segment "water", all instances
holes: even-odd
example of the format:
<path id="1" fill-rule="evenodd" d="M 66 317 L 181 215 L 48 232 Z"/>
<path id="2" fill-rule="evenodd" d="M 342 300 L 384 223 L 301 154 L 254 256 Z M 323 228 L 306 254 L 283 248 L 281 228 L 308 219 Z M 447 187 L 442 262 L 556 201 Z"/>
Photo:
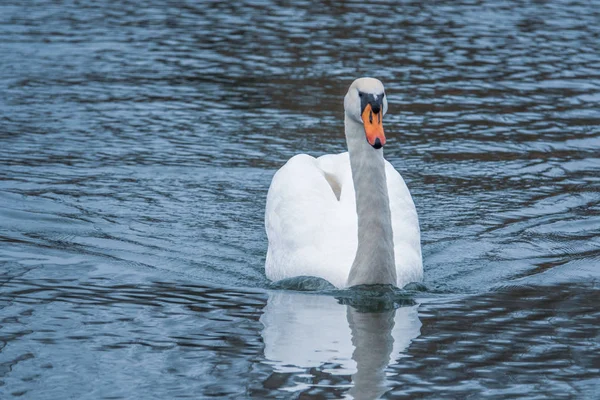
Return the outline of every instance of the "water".
<path id="1" fill-rule="evenodd" d="M 230 398 L 443 398 L 594 398 L 600 390 L 600 14 L 598 3 L 570 1 L 526 2 L 343 2 L 196 2 L 6 1 L 0 8 L 0 397 L 37 399 Z M 386 121 L 386 156 L 407 180 L 420 216 L 427 292 L 412 292 L 405 301 L 376 313 L 348 302 L 345 293 L 304 293 L 270 289 L 263 271 L 266 240 L 262 221 L 266 194 L 273 173 L 293 154 L 305 152 L 316 156 L 344 151 L 342 98 L 353 78 L 374 75 L 385 83 L 390 106 Z"/>

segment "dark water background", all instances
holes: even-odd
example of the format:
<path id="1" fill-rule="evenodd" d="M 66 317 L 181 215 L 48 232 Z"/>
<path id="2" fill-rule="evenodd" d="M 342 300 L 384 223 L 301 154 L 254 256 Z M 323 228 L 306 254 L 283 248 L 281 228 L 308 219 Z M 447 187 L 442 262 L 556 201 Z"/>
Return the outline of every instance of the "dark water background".
<path id="1" fill-rule="evenodd" d="M 273 1 L 200 2 L 3 0 L 0 9 L 0 398 L 42 399 L 291 398 L 441 398 L 598 398 L 600 389 L 600 8 L 598 1 L 293 2 Z M 368 74 L 383 80 L 391 106 L 385 122 L 389 141 L 384 153 L 406 179 L 420 215 L 427 292 L 414 294 L 400 309 L 376 313 L 360 312 L 332 296 L 269 290 L 263 270 L 266 241 L 263 224 L 265 197 L 273 173 L 291 156 L 302 151 L 315 156 L 344 151 L 342 97 L 354 78 Z"/>

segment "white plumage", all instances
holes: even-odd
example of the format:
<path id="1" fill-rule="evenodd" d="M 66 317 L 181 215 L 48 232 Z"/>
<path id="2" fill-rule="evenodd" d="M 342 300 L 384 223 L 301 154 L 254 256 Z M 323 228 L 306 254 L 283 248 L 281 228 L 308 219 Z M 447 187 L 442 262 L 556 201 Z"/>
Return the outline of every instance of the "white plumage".
<path id="1" fill-rule="evenodd" d="M 378 209 L 369 209 L 368 205 L 357 207 L 355 183 L 359 190 L 374 192 L 374 199 L 385 194 L 379 195 L 370 186 L 378 184 L 387 189 L 391 219 L 391 226 L 393 234 L 393 254 L 398 288 L 411 282 L 422 281 L 422 267 L 419 224 L 416 210 L 409 191 L 403 179 L 390 163 L 382 158 L 382 149 L 376 150 L 364 138 L 364 128 L 357 126 L 346 108 L 346 135 L 350 152 L 316 158 L 302 153 L 291 158 L 274 176 L 267 197 L 265 224 L 269 242 L 265 268 L 267 277 L 274 281 L 297 276 L 314 276 L 324 278 L 340 289 L 347 286 L 349 274 L 357 255 L 358 241 L 358 213 L 362 212 L 363 218 L 378 220 L 381 214 Z M 369 168 L 371 162 L 381 166 L 386 183 L 365 180 L 354 182 L 350 157 L 356 160 L 355 170 Z M 355 86 L 362 89 L 358 79 L 349 90 L 348 98 Z M 363 135 L 359 140 L 355 140 L 359 133 Z M 374 230 L 373 237 L 380 231 Z M 362 162 L 361 156 L 368 161 Z"/>

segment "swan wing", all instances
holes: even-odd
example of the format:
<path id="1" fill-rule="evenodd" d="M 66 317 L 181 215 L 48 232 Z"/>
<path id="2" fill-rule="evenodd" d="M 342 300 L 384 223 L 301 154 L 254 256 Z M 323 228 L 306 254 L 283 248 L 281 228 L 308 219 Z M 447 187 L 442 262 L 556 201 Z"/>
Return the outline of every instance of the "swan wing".
<path id="1" fill-rule="evenodd" d="M 304 154 L 294 156 L 275 174 L 268 192 L 265 219 L 265 226 L 269 242 L 265 267 L 267 277 L 274 281 L 302 275 L 322 277 L 338 287 L 343 287 L 346 282 L 351 264 L 356 250 L 356 212 L 346 201 L 347 196 L 343 187 L 349 170 L 349 161 L 346 168 L 343 163 L 348 159 L 347 155 L 324 156 L 318 159 Z"/>
<path id="2" fill-rule="evenodd" d="M 299 276 L 316 276 L 327 280 L 337 287 L 345 287 L 349 272 L 356 253 L 357 243 L 357 220 L 354 188 L 348 153 L 343 153 L 316 158 L 303 154 L 293 157 L 274 175 L 267 197 L 265 225 L 269 242 L 265 266 L 266 277 L 274 281 Z M 421 281 L 423 275 L 419 223 L 416 209 L 407 185 L 396 169 L 386 160 L 386 175 L 391 213 L 398 286 L 403 287 L 408 283 Z"/>
<path id="3" fill-rule="evenodd" d="M 411 282 L 421 282 L 423 275 L 422 259 L 420 241 L 420 230 L 417 212 L 409 190 L 404 180 L 398 171 L 386 160 L 386 177 L 390 202 L 390 206 L 394 244 L 394 253 L 396 265 L 398 287 L 402 287 Z"/>

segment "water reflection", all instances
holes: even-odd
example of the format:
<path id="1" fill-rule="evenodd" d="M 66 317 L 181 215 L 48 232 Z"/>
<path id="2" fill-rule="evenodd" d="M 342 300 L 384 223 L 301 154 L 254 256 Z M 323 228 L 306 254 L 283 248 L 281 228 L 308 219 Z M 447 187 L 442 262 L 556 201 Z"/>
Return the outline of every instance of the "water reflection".
<path id="1" fill-rule="evenodd" d="M 262 333 L 265 357 L 277 373 L 294 373 L 304 377 L 304 383 L 294 382 L 295 385 L 308 386 L 317 379 L 322 380 L 321 374 L 326 374 L 331 376 L 352 375 L 350 389 L 347 394 L 355 399 L 376 398 L 387 392 L 386 370 L 389 365 L 397 362 L 412 340 L 420 335 L 421 322 L 418 317 L 418 304 L 411 301 L 396 310 L 392 307 L 379 312 L 368 312 L 353 305 L 341 304 L 339 300 L 331 296 L 313 295 L 287 291 L 271 292 L 260 320 L 264 326 Z M 297 390 L 301 388 L 297 386 L 286 388 Z"/>

